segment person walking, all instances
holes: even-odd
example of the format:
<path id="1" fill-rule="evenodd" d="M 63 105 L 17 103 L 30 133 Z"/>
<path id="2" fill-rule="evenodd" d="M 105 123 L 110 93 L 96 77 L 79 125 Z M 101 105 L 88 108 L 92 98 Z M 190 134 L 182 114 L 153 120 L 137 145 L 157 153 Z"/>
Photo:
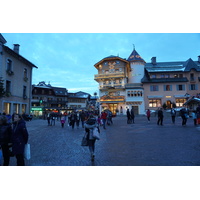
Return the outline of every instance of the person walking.
<path id="1" fill-rule="evenodd" d="M 84 128 L 84 124 L 86 119 L 86 115 L 83 109 L 82 112 L 80 114 L 80 119 L 82 124 L 82 128 Z"/>
<path id="2" fill-rule="evenodd" d="M 173 108 L 171 108 L 171 112 L 169 113 L 171 113 L 172 123 L 175 124 L 176 110 Z"/>
<path id="3" fill-rule="evenodd" d="M 127 124 L 130 124 L 131 122 L 131 115 L 129 110 L 128 108 L 126 112 L 127 118 Z"/>
<path id="4" fill-rule="evenodd" d="M 135 116 L 134 111 L 134 107 L 133 105 L 130 112 L 131 116 L 131 118 L 133 125 L 135 122 L 134 123 Z"/>
<path id="5" fill-rule="evenodd" d="M 105 125 L 106 123 L 107 118 L 107 114 L 104 110 L 101 114 L 101 118 L 103 122 L 103 128 L 106 129 Z"/>
<path id="6" fill-rule="evenodd" d="M 94 161 L 95 155 L 95 146 L 96 138 L 94 137 L 93 136 L 94 129 L 97 128 L 97 129 L 100 134 L 100 130 L 98 125 L 97 120 L 94 116 L 93 114 L 90 114 L 88 118 L 85 123 L 85 129 L 86 137 L 88 141 L 89 150 L 91 155 L 91 161 Z"/>
<path id="7" fill-rule="evenodd" d="M 9 149 L 11 146 L 12 127 L 11 127 L 10 123 L 8 123 L 6 116 L 2 115 L 0 117 L 0 147 L 2 148 L 3 160 L 3 166 L 9 166 L 10 156 L 10 149 Z"/>
<path id="8" fill-rule="evenodd" d="M 76 123 L 77 128 L 79 128 L 79 124 L 81 119 L 80 113 L 78 112 L 77 111 L 76 116 L 77 116 Z"/>
<path id="9" fill-rule="evenodd" d="M 61 127 L 64 128 L 64 126 L 66 119 L 65 121 L 65 116 L 63 115 L 60 117 Z"/>
<path id="10" fill-rule="evenodd" d="M 51 116 L 49 112 L 47 115 L 47 119 L 48 125 L 49 127 L 50 125 Z"/>
<path id="11" fill-rule="evenodd" d="M 73 110 L 70 116 L 69 117 L 71 127 L 72 125 L 72 130 L 74 130 L 74 126 L 77 119 L 77 117 L 75 113 L 74 112 Z"/>
<path id="12" fill-rule="evenodd" d="M 163 119 L 164 117 L 162 108 L 161 107 L 158 111 L 158 118 L 157 125 L 159 125 L 163 126 Z"/>
<path id="13" fill-rule="evenodd" d="M 189 118 L 189 114 L 188 109 L 185 108 L 187 107 L 183 107 L 180 111 L 180 113 L 182 120 L 182 126 L 186 126 L 187 120 Z"/>
<path id="14" fill-rule="evenodd" d="M 24 156 L 24 152 L 25 144 L 27 144 L 28 140 L 28 132 L 26 128 L 26 124 L 21 115 L 17 114 L 15 114 L 14 117 L 13 131 L 12 138 L 12 151 L 15 156 L 17 160 L 17 166 L 25 166 Z"/>
<path id="15" fill-rule="evenodd" d="M 51 117 L 51 126 L 54 125 L 55 127 L 56 116 L 54 112 L 52 112 L 51 115 L 50 119 Z"/>
<path id="16" fill-rule="evenodd" d="M 151 110 L 150 112 L 149 108 L 146 112 L 147 120 L 149 124 L 150 122 Z"/>

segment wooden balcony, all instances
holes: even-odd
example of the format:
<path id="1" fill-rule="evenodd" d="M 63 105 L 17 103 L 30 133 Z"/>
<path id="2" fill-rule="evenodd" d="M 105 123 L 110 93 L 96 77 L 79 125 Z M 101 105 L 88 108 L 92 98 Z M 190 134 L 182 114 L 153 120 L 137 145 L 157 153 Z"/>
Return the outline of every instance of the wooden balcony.
<path id="1" fill-rule="evenodd" d="M 125 73 L 123 72 L 119 72 L 115 73 L 108 73 L 100 74 L 96 74 L 94 77 L 95 80 L 102 79 L 117 78 L 124 78 L 125 77 Z"/>

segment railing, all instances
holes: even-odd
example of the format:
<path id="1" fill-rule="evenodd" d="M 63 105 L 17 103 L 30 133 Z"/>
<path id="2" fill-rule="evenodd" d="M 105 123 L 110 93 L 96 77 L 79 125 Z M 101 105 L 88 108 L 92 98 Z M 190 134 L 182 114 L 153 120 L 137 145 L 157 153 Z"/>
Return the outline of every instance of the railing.
<path id="1" fill-rule="evenodd" d="M 112 87 L 117 89 L 118 88 L 124 88 L 126 87 L 120 84 L 105 84 L 100 86 L 99 85 L 99 89 L 104 89 L 111 88 Z"/>
<path id="2" fill-rule="evenodd" d="M 97 74 L 93 77 L 95 77 L 95 79 L 102 78 L 115 77 L 124 77 L 125 75 L 125 73 L 123 72 L 119 72 L 115 73 L 111 73 Z"/>

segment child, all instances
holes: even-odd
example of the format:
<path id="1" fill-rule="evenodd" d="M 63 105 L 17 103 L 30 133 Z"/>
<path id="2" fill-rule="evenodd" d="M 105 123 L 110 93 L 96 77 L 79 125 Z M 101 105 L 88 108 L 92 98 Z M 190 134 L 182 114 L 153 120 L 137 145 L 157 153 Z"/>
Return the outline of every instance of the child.
<path id="1" fill-rule="evenodd" d="M 65 116 L 61 116 L 61 124 L 62 128 L 64 128 L 65 120 Z"/>

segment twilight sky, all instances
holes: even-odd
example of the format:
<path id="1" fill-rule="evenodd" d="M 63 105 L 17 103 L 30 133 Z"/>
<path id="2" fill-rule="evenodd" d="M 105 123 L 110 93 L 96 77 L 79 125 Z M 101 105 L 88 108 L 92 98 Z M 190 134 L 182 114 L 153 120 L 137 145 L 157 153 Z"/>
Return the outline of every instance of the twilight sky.
<path id="1" fill-rule="evenodd" d="M 98 92 L 98 83 L 94 79 L 94 74 L 98 73 L 94 65 L 96 63 L 105 57 L 112 55 L 119 56 L 127 59 L 133 50 L 133 44 L 135 45 L 135 49 L 146 62 L 150 62 L 152 56 L 156 56 L 158 62 L 169 61 L 185 61 L 191 57 L 195 62 L 200 54 L 200 33 L 1 33 L 7 41 L 6 45 L 11 48 L 13 48 L 13 44 L 20 44 L 20 54 L 39 67 L 33 70 L 33 84 L 36 84 L 42 81 L 50 82 L 52 86 L 59 87 L 66 87 L 69 92 L 73 92 L 82 91 L 87 92 L 93 95 L 94 92 Z"/>

